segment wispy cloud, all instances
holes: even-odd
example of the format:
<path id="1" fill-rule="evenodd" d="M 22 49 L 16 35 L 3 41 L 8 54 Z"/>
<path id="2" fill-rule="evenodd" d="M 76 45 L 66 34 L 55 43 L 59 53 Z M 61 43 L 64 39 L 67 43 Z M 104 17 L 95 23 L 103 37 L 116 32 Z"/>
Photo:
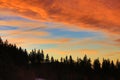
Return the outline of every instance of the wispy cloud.
<path id="1" fill-rule="evenodd" d="M 116 39 L 115 41 L 119 43 L 120 41 L 120 39 Z"/>

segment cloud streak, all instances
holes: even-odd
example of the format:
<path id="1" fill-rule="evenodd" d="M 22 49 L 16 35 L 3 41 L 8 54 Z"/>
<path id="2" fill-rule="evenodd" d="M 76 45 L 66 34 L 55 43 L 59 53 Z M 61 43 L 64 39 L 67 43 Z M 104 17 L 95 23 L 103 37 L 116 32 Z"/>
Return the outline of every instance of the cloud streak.
<path id="1" fill-rule="evenodd" d="M 116 39 L 115 41 L 119 43 L 120 41 L 120 39 Z"/>
<path id="2" fill-rule="evenodd" d="M 82 0 L 65 0 L 67 1 L 59 0 L 9 0 L 1 0 L 0 3 L 0 8 L 3 9 L 7 9 L 13 12 L 14 14 L 23 16 L 24 17 L 36 20 L 45 21 L 50 21 L 59 22 L 67 24 L 77 25 L 80 29 L 85 29 L 95 31 L 102 31 L 111 34 L 120 34 L 120 8 L 120 1 L 118 0 Z"/>

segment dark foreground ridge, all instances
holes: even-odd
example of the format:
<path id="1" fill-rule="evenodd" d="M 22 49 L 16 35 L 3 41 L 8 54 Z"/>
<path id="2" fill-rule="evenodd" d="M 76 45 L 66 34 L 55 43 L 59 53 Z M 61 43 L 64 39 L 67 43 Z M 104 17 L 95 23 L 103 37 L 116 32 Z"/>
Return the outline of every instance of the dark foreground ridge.
<path id="1" fill-rule="evenodd" d="M 75 61 L 72 59 L 72 56 L 67 56 L 64 58 L 59 59 L 61 60 L 55 60 L 54 57 L 49 57 L 48 53 L 45 57 L 43 50 L 32 50 L 29 54 L 25 48 L 25 50 L 20 47 L 18 47 L 15 45 L 8 43 L 8 41 L 7 40 L 3 42 L 3 41 L 0 37 L 0 80 L 35 80 L 35 78 L 43 78 L 46 80 L 120 80 L 120 63 L 118 60 L 114 65 L 114 62 L 109 60 L 110 59 L 103 59 L 103 61 L 104 62 L 100 63 L 99 59 L 95 59 L 93 64 L 91 64 L 91 59 L 89 58 L 85 55 L 83 59 L 79 58 Z"/>

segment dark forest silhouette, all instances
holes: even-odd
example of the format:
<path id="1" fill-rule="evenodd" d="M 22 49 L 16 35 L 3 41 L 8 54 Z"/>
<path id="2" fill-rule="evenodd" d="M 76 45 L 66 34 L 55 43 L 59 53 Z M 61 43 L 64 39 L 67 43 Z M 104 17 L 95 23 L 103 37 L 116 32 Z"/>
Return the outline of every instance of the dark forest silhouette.
<path id="1" fill-rule="evenodd" d="M 11 44 L 6 40 L 7 41 L 3 41 L 0 37 L 0 80 L 35 80 L 36 77 L 44 78 L 47 80 L 120 80 L 120 63 L 117 59 L 117 61 L 115 64 L 114 62 L 109 60 L 110 59 L 103 59 L 102 63 L 100 63 L 99 59 L 95 59 L 92 65 L 91 60 L 91 59 L 87 57 L 87 55 L 84 56 L 83 59 L 79 58 L 78 57 L 76 61 L 74 61 L 71 55 L 69 56 L 64 57 L 66 58 L 61 57 L 60 60 L 54 59 L 53 55 L 51 58 L 48 54 L 45 55 L 43 50 L 39 50 L 33 49 L 29 54 L 26 49 L 22 49 L 21 47 L 17 47 L 15 44 Z"/>

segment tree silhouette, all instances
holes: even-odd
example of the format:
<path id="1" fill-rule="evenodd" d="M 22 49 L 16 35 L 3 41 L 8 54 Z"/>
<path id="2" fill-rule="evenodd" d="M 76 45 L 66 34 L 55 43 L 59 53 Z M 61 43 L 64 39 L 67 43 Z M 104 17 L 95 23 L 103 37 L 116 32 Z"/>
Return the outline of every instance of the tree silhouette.
<path id="1" fill-rule="evenodd" d="M 40 62 L 41 64 L 41 54 L 39 49 L 36 54 L 37 60 L 38 65 Z"/>
<path id="2" fill-rule="evenodd" d="M 52 64 L 54 61 L 54 57 L 52 55 L 51 60 Z"/>
<path id="3" fill-rule="evenodd" d="M 77 60 L 74 60 L 71 54 L 68 58 L 68 56 L 65 56 L 65 58 L 60 57 L 60 63 L 58 59 L 54 59 L 54 56 L 50 57 L 47 53 L 44 59 L 44 51 L 39 49 L 38 50 L 34 49 L 28 53 L 26 49 L 22 49 L 21 47 L 17 47 L 15 44 L 10 44 L 7 40 L 3 41 L 0 37 L 0 80 L 29 80 L 31 79 L 31 77 L 29 74 L 35 75 L 35 77 L 39 77 L 38 76 L 46 78 L 48 80 L 120 80 L 120 63 L 118 59 L 115 65 L 114 63 L 115 62 L 108 59 L 103 59 L 103 60 L 100 64 L 99 58 L 94 60 L 92 65 L 91 63 L 91 59 L 87 57 L 87 55 L 84 56 L 83 59 L 77 57 Z M 30 79 L 22 79 L 18 77 L 25 75 L 24 78 L 26 78 L 26 75 L 27 75 L 30 77 Z M 25 73 L 27 72 L 27 74 L 26 74 Z"/>
<path id="4" fill-rule="evenodd" d="M 69 63 L 68 56 L 66 56 L 64 60 L 64 63 L 68 64 Z"/>
<path id="5" fill-rule="evenodd" d="M 114 74 L 116 69 L 115 65 L 112 59 L 110 66 L 110 73 L 113 73 Z"/>
<path id="6" fill-rule="evenodd" d="M 100 66 L 100 62 L 99 59 L 95 59 L 93 65 L 94 71 L 96 72 L 100 72 L 101 68 Z"/>
<path id="7" fill-rule="evenodd" d="M 110 60 L 109 59 L 105 60 L 107 59 L 103 59 L 102 66 L 102 72 L 105 73 L 109 73 L 110 69 Z"/>
<path id="8" fill-rule="evenodd" d="M 120 74 L 120 64 L 119 60 L 117 60 L 116 65 L 117 70 Z"/>
<path id="9" fill-rule="evenodd" d="M 64 60 L 61 56 L 60 61 L 62 64 L 64 61 Z"/>
<path id="10" fill-rule="evenodd" d="M 42 52 L 41 54 L 40 50 L 38 50 L 36 54 L 37 60 L 37 62 L 38 64 L 43 62 Z"/>
<path id="11" fill-rule="evenodd" d="M 88 60 L 87 55 L 86 55 L 82 58 L 84 59 L 80 61 L 80 68 L 84 71 L 82 72 L 86 72 L 89 73 L 91 70 L 91 59 L 89 58 Z"/>
<path id="12" fill-rule="evenodd" d="M 48 53 L 46 56 L 45 62 L 48 63 L 50 62 Z"/>
<path id="13" fill-rule="evenodd" d="M 33 50 L 32 50 L 29 55 L 29 59 L 31 64 L 35 64 L 36 62 L 36 52 Z"/>
<path id="14" fill-rule="evenodd" d="M 44 62 L 44 52 L 45 51 L 41 50 L 41 62 Z"/>
<path id="15" fill-rule="evenodd" d="M 71 55 L 69 57 L 69 63 L 72 64 L 74 63 L 74 61 Z"/>
<path id="16" fill-rule="evenodd" d="M 0 45 L 4 44 L 3 43 L 3 41 L 1 37 L 0 38 Z"/>

